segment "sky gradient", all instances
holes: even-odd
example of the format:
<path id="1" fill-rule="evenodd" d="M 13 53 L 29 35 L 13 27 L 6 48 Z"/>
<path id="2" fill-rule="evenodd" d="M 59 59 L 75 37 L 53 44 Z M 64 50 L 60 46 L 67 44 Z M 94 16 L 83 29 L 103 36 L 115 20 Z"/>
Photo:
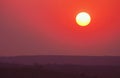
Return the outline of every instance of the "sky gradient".
<path id="1" fill-rule="evenodd" d="M 0 0 L 0 56 L 6 56 L 27 55 L 71 55 L 92 56 L 120 56 L 120 10 L 119 6 L 120 2 L 119 0 L 70 0 Z M 76 14 L 80 12 L 82 11 L 86 11 L 90 14 L 92 19 L 90 24 L 86 27 L 80 27 L 76 24 L 75 19 Z"/>

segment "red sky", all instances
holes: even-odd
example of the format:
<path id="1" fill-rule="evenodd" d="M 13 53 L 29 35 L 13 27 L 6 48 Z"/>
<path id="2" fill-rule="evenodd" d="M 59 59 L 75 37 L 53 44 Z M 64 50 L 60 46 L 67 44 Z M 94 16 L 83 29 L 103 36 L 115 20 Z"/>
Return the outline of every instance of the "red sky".
<path id="1" fill-rule="evenodd" d="M 0 55 L 2 56 L 25 55 L 78 55 L 93 56 L 95 55 L 100 56 L 104 56 L 108 55 L 113 56 L 120 55 L 120 11 L 119 7 L 120 1 L 118 0 L 0 0 Z M 87 12 L 91 15 L 92 19 L 91 24 L 87 27 L 79 27 L 75 22 L 75 17 L 77 13 L 82 12 L 80 11 L 85 11 Z"/>

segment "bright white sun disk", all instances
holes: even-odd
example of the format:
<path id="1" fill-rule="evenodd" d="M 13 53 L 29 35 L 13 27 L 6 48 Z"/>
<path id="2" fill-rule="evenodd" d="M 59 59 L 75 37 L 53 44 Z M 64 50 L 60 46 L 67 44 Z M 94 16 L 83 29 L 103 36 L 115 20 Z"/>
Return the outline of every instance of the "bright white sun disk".
<path id="1" fill-rule="evenodd" d="M 81 26 L 86 26 L 91 22 L 91 18 L 89 14 L 85 12 L 79 12 L 81 13 L 77 14 L 76 19 L 76 23 Z"/>

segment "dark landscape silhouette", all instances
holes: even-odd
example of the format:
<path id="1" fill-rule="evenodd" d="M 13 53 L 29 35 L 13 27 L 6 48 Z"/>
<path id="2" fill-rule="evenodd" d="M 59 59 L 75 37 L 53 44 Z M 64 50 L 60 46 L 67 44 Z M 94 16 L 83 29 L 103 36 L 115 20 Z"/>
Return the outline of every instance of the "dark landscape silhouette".
<path id="1" fill-rule="evenodd" d="M 107 56 L 102 57 L 98 56 L 19 56 L 15 57 L 1 57 L 0 60 L 0 78 L 120 78 L 120 67 L 119 63 L 120 57 L 115 57 L 111 56 L 107 57 Z M 55 59 L 57 60 L 54 60 Z M 101 63 L 103 64 L 100 64 Z"/>

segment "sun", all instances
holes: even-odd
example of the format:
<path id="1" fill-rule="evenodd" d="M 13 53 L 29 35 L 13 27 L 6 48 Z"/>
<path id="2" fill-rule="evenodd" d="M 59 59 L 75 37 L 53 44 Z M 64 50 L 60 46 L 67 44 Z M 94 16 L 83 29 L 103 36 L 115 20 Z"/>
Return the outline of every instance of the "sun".
<path id="1" fill-rule="evenodd" d="M 86 12 L 81 12 L 77 14 L 76 17 L 76 23 L 80 26 L 86 26 L 91 22 L 91 18 L 89 14 Z"/>

